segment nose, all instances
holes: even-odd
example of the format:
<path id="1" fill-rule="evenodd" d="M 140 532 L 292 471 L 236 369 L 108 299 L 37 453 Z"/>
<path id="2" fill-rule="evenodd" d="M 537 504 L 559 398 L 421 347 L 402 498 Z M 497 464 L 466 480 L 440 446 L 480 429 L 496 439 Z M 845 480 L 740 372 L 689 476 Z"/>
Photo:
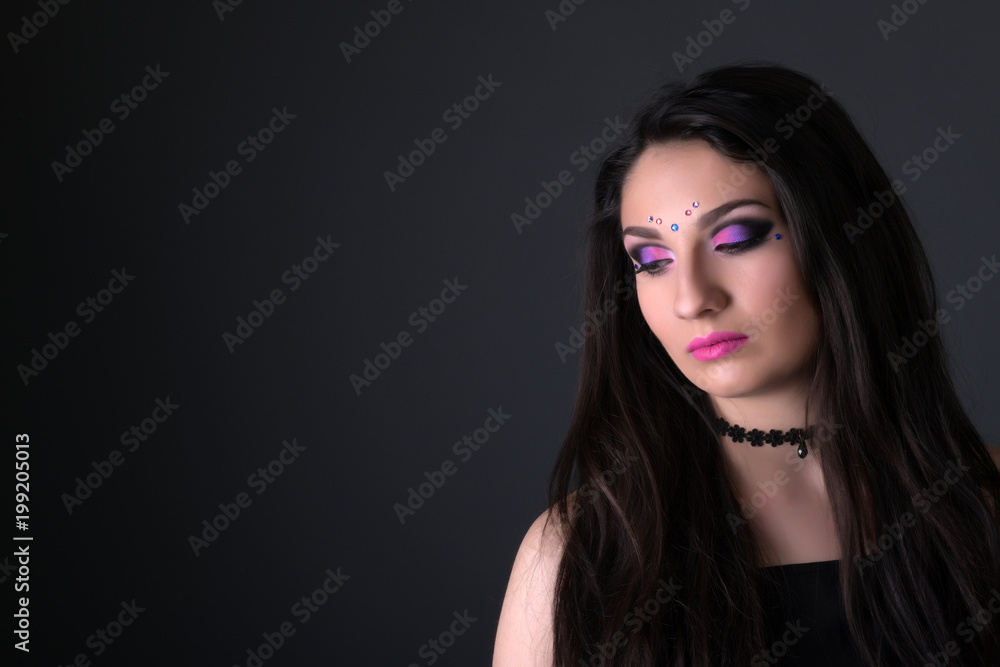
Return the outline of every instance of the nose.
<path id="1" fill-rule="evenodd" d="M 692 254 L 674 267 L 675 271 L 674 289 L 675 290 L 673 307 L 676 318 L 692 320 L 701 317 L 708 313 L 719 311 L 726 305 L 727 297 L 725 291 L 715 275 L 708 269 L 705 262 L 696 254 Z"/>

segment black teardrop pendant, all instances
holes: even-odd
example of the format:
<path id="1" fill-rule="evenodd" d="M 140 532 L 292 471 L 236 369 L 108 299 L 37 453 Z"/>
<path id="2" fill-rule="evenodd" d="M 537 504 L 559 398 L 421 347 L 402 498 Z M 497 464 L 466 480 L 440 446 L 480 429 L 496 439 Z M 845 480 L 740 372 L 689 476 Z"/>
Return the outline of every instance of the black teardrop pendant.
<path id="1" fill-rule="evenodd" d="M 719 434 L 727 436 L 736 442 L 742 442 L 749 439 L 751 446 L 761 446 L 766 442 L 776 446 L 784 442 L 798 445 L 796 453 L 803 460 L 808 454 L 806 442 L 813 435 L 813 426 L 805 429 L 792 428 L 787 433 L 779 430 L 771 430 L 766 432 L 755 429 L 749 431 L 738 425 L 730 425 L 724 418 L 716 417 L 714 421 L 716 430 Z"/>

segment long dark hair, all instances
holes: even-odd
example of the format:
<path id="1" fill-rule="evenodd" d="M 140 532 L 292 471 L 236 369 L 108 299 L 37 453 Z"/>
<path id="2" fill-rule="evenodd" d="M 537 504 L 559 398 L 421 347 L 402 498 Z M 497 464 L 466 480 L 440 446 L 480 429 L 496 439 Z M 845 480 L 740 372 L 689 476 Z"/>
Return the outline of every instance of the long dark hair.
<path id="1" fill-rule="evenodd" d="M 701 139 L 732 160 L 761 170 L 771 183 L 786 218 L 805 283 L 819 309 L 822 329 L 810 366 L 809 406 L 837 427 L 826 429 L 821 465 L 843 553 L 839 573 L 849 630 L 868 665 L 922 665 L 953 641 L 961 648 L 950 664 L 981 665 L 1000 656 L 1000 635 L 995 622 L 977 631 L 970 622 L 1000 585 L 1000 476 L 981 437 L 963 409 L 949 375 L 939 329 L 937 297 L 929 262 L 903 201 L 843 107 L 819 83 L 800 72 L 772 63 L 754 62 L 710 69 L 691 81 L 665 84 L 640 105 L 618 145 L 603 162 L 596 180 L 593 217 L 587 241 L 585 303 L 590 322 L 583 345 L 576 409 L 549 483 L 549 504 L 566 534 L 553 603 L 555 665 L 748 665 L 771 640 L 763 635 L 758 542 L 752 529 L 733 530 L 731 518 L 742 516 L 713 426 L 714 413 L 706 396 L 687 381 L 644 321 L 635 297 L 634 274 L 620 239 L 622 182 L 645 147 L 675 139 Z"/>

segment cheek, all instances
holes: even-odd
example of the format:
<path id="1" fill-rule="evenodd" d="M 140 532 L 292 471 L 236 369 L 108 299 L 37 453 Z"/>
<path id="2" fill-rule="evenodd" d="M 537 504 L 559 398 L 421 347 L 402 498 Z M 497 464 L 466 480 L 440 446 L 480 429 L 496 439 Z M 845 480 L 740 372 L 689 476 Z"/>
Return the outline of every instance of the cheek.
<path id="1" fill-rule="evenodd" d="M 758 280 L 754 286 L 753 294 L 747 293 L 747 298 L 752 300 L 758 331 L 766 337 L 769 333 L 771 341 L 780 341 L 779 345 L 792 356 L 811 346 L 817 324 L 818 315 L 810 301 L 797 265 L 792 257 L 783 257 L 768 265 L 761 266 Z"/>
<path id="2" fill-rule="evenodd" d="M 785 333 L 788 340 L 803 353 L 814 347 L 818 337 L 820 323 L 819 312 L 801 287 L 797 287 L 787 294 L 786 302 L 779 303 L 779 307 L 785 307 L 785 303 L 791 302 L 784 314 L 779 316 L 786 320 Z"/>
<path id="3" fill-rule="evenodd" d="M 673 323 L 669 303 L 663 295 L 639 288 L 637 295 L 641 312 L 649 328 L 669 352 L 676 342 L 669 338 Z"/>
<path id="4" fill-rule="evenodd" d="M 781 321 L 796 317 L 797 305 L 804 300 L 802 281 L 793 258 L 782 255 L 769 260 L 756 263 L 744 278 L 738 281 L 739 289 L 739 299 L 749 306 L 749 310 L 758 317 L 765 316 L 769 318 L 777 316 L 777 321 L 773 321 L 774 326 L 781 326 Z"/>
<path id="5" fill-rule="evenodd" d="M 637 297 L 642 315 L 647 324 L 654 333 L 659 337 L 658 322 L 658 316 L 660 309 L 649 292 L 641 287 L 637 289 Z"/>

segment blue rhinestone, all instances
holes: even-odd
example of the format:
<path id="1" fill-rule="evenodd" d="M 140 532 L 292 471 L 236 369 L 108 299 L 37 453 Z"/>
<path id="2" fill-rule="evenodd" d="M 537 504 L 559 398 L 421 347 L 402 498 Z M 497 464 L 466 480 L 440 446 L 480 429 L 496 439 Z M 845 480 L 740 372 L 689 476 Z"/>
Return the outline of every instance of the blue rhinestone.
<path id="1" fill-rule="evenodd" d="M 776 233 L 775 236 L 776 239 L 780 239 L 781 238 L 781 234 L 780 233 Z"/>
<path id="2" fill-rule="evenodd" d="M 671 225 L 671 229 L 672 231 L 676 231 L 678 230 L 678 226 L 676 223 Z"/>

